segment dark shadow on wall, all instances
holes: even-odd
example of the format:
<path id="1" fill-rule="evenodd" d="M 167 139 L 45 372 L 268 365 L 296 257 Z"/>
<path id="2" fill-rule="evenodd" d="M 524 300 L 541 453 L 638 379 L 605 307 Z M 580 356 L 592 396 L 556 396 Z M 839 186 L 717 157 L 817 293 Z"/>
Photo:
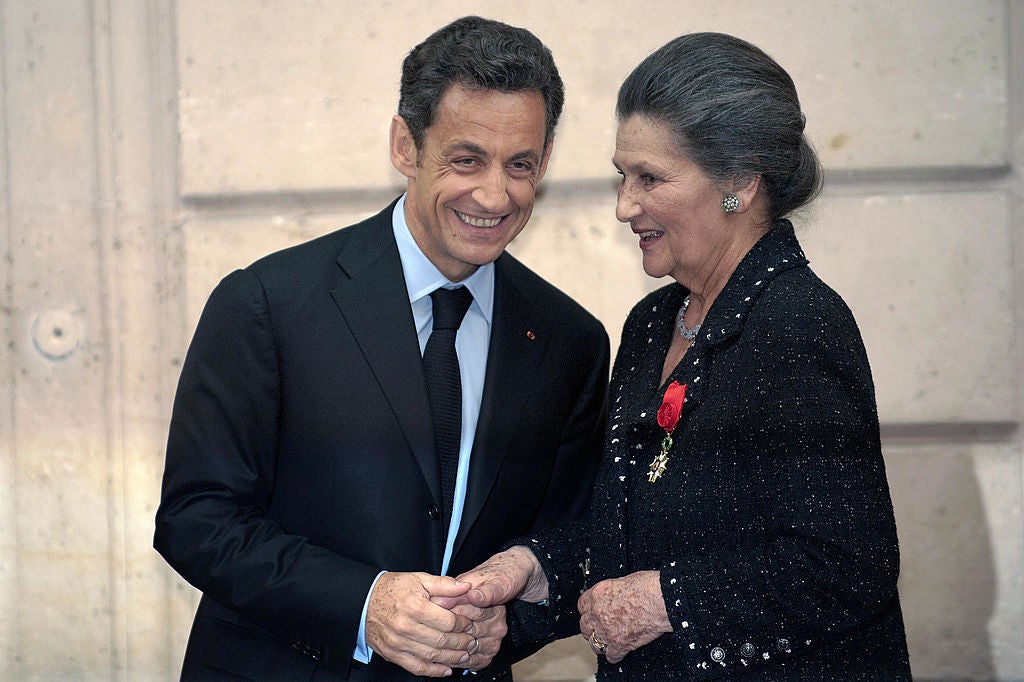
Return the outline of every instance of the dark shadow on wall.
<path id="1" fill-rule="evenodd" d="M 988 627 L 995 610 L 997 584 L 991 540 L 971 446 L 962 442 L 939 444 L 901 434 L 885 440 L 884 450 L 901 547 L 901 575 L 899 584 L 914 680 L 995 680 Z"/>

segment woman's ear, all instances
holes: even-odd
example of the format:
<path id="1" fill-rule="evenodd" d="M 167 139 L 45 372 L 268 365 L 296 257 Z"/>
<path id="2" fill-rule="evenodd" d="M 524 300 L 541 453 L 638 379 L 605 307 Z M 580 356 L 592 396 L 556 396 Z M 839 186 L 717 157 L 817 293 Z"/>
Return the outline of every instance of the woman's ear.
<path id="1" fill-rule="evenodd" d="M 417 150 L 411 132 L 403 118 L 396 114 L 392 120 L 390 128 L 390 156 L 392 164 L 400 173 L 408 178 L 414 178 L 417 170 Z"/>
<path id="2" fill-rule="evenodd" d="M 731 193 L 736 196 L 739 201 L 739 206 L 735 209 L 734 213 L 742 213 L 750 210 L 753 205 L 760 186 L 761 175 L 755 174 L 748 178 L 736 181 L 733 184 Z"/>

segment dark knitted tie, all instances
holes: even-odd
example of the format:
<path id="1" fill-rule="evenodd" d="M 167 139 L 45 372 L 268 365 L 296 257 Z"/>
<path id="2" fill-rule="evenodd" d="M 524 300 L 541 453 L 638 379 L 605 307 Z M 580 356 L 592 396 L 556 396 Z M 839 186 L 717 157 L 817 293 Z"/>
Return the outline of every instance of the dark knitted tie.
<path id="1" fill-rule="evenodd" d="M 472 295 L 464 286 L 454 289 L 439 288 L 432 293 L 433 307 L 432 331 L 424 350 L 423 363 L 430 405 L 435 431 L 435 437 L 441 475 L 444 531 L 447 535 L 452 512 L 461 437 L 461 377 L 455 345 L 457 331 L 472 300 Z"/>

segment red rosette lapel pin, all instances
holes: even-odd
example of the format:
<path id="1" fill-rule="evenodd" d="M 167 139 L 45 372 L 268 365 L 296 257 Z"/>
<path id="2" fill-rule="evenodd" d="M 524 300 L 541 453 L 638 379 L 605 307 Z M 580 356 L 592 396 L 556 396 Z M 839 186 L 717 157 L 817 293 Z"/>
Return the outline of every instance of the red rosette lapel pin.
<path id="1" fill-rule="evenodd" d="M 660 427 L 664 429 L 666 434 L 661 443 L 661 451 L 650 464 L 648 475 L 648 481 L 653 484 L 662 476 L 667 467 L 668 459 L 668 453 L 673 443 L 672 435 L 679 421 L 684 404 L 687 385 L 673 381 L 667 388 L 661 405 L 657 414 L 657 421 Z"/>

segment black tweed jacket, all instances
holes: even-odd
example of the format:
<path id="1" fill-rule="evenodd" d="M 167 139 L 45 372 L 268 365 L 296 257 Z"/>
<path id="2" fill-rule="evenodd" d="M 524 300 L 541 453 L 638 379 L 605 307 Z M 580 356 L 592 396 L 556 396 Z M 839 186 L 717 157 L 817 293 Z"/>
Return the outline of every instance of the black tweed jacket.
<path id="1" fill-rule="evenodd" d="M 612 376 L 606 450 L 588 521 L 525 540 L 543 564 L 552 591 L 548 607 L 518 606 L 511 612 L 514 641 L 578 635 L 577 597 L 587 585 L 640 570 L 660 570 L 663 594 L 673 630 L 614 665 L 599 660 L 598 680 L 699 680 L 741 676 L 761 680 L 902 680 L 911 678 L 897 587 L 899 564 L 897 536 L 881 450 L 872 378 L 860 333 L 845 302 L 810 270 L 790 224 L 782 220 L 743 260 L 707 314 L 699 336 L 670 378 L 687 385 L 686 401 L 663 478 L 648 483 L 647 472 L 664 435 L 655 418 L 666 388 L 657 382 L 686 289 L 674 283 L 640 300 L 627 319 Z"/>

